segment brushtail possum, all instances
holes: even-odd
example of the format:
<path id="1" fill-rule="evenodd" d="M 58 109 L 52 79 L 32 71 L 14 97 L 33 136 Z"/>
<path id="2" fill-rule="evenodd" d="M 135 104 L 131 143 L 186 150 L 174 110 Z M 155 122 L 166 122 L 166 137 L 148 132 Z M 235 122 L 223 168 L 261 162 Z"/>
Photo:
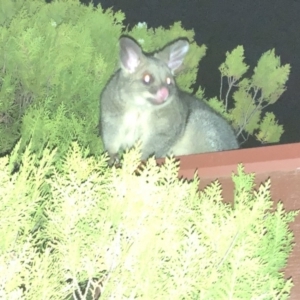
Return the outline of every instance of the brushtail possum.
<path id="1" fill-rule="evenodd" d="M 181 38 L 152 55 L 145 54 L 135 41 L 127 37 L 121 37 L 119 41 L 120 51 L 120 67 L 110 80 L 102 92 L 100 102 L 100 133 L 104 146 L 110 157 L 111 165 L 117 159 L 119 151 L 133 146 L 137 141 L 141 141 L 142 151 L 142 159 L 146 159 L 153 154 L 158 158 L 170 155 L 184 155 L 233 149 L 238 148 L 238 143 L 232 128 L 223 118 L 214 111 L 203 101 L 179 89 L 176 84 L 174 74 L 182 66 L 184 58 L 189 49 L 189 42 Z"/>

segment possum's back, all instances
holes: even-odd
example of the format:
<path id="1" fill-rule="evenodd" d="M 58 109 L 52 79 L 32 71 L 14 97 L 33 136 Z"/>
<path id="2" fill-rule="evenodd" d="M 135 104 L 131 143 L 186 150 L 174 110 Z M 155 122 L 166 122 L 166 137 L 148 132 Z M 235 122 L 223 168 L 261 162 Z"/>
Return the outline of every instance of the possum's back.
<path id="1" fill-rule="evenodd" d="M 226 120 L 210 108 L 205 102 L 183 92 L 179 93 L 181 100 L 188 103 L 189 109 L 189 115 L 184 134 L 171 149 L 170 154 L 179 155 L 184 155 L 209 152 L 229 150 L 238 148 L 238 144 L 233 130 Z"/>

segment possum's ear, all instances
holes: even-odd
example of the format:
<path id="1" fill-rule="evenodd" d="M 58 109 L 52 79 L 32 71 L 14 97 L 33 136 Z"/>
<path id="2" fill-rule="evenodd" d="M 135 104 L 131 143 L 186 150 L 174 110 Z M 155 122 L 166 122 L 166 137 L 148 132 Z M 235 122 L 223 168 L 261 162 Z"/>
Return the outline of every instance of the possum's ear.
<path id="1" fill-rule="evenodd" d="M 189 49 L 189 43 L 187 40 L 181 39 L 183 40 L 178 40 L 166 47 L 162 50 L 154 55 L 156 57 L 164 61 L 168 66 L 173 74 L 174 74 L 177 69 L 181 66 L 187 53 Z"/>
<path id="2" fill-rule="evenodd" d="M 139 45 L 135 43 L 132 39 L 126 37 L 122 37 L 119 41 L 120 47 L 120 58 L 121 66 L 123 70 L 129 73 L 134 73 L 140 62 L 143 55 L 142 51 Z"/>

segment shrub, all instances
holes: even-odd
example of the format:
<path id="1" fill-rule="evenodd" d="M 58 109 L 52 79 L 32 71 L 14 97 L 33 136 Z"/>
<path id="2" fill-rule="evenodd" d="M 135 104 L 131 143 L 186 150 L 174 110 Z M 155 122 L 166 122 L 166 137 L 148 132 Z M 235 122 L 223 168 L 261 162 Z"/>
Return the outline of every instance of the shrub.
<path id="1" fill-rule="evenodd" d="M 222 203 L 221 186 L 217 181 L 198 192 L 199 179 L 195 176 L 194 180 L 188 182 L 178 178 L 178 163 L 171 157 L 160 167 L 152 157 L 145 165 L 140 165 L 138 148 L 125 153 L 122 168 L 107 168 L 105 155 L 95 159 L 87 150 L 74 143 L 60 162 L 60 169 L 55 166 L 55 152 L 48 148 L 43 149 L 42 159 L 37 162 L 36 154 L 30 152 L 30 145 L 25 151 L 20 169 L 11 175 L 17 147 L 11 156 L 0 158 L 1 183 L 0 264 L 0 296 L 5 299 L 88 299 L 88 292 L 100 294 L 103 299 L 287 299 L 292 285 L 292 280 L 286 280 L 280 271 L 285 265 L 292 246 L 293 235 L 287 227 L 297 213 L 284 211 L 282 204 L 278 204 L 274 212 L 271 208 L 273 204 L 270 195 L 270 180 L 254 191 L 254 174 L 245 174 L 241 165 L 233 176 L 235 186 L 234 206 Z"/>

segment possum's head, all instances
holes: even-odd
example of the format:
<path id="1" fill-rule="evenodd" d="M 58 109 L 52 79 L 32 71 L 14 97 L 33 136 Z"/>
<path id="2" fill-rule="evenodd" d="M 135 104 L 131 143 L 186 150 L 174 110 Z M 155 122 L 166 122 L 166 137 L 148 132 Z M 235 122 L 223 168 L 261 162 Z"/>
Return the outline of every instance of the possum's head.
<path id="1" fill-rule="evenodd" d="M 175 71 L 179 69 L 189 48 L 189 43 L 185 40 L 177 40 L 152 56 L 144 54 L 140 46 L 131 39 L 123 36 L 120 40 L 120 54 L 121 74 L 123 82 L 122 92 L 126 93 L 126 101 L 129 101 L 133 104 L 141 106 L 161 106 L 171 101 L 177 89 L 174 77 Z"/>

